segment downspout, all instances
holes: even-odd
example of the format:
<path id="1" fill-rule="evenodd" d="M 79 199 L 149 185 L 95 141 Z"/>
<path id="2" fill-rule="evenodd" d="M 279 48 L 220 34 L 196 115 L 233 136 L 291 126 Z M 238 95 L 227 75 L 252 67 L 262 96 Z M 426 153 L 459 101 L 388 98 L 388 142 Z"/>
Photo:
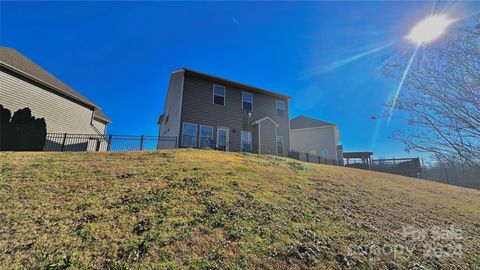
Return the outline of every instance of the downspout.
<path id="1" fill-rule="evenodd" d="M 95 109 L 95 107 L 92 111 L 91 119 L 90 121 L 90 125 L 92 128 L 97 134 L 98 135 L 100 135 L 106 139 L 105 134 L 102 134 L 93 124 Z"/>

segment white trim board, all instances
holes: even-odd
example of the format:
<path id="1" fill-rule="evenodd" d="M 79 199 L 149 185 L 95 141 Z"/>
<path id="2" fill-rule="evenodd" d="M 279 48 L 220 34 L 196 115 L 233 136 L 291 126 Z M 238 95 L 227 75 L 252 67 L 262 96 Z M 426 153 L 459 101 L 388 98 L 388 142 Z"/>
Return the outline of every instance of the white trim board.
<path id="1" fill-rule="evenodd" d="M 277 128 L 279 127 L 278 123 L 273 120 L 273 119 L 268 116 L 264 117 L 251 123 L 251 125 L 255 125 L 258 124 L 258 125 L 262 122 L 266 120 L 270 120 Z"/>

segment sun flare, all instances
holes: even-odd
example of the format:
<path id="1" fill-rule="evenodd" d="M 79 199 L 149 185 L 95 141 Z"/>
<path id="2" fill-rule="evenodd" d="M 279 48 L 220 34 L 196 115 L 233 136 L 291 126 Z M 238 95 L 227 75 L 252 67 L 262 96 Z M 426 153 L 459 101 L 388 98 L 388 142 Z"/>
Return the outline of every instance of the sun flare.
<path id="1" fill-rule="evenodd" d="M 418 45 L 423 45 L 431 42 L 435 40 L 441 36 L 445 31 L 450 24 L 456 20 L 448 18 L 446 14 L 442 14 L 440 15 L 433 15 L 424 19 L 417 24 L 406 37 L 410 41 Z"/>

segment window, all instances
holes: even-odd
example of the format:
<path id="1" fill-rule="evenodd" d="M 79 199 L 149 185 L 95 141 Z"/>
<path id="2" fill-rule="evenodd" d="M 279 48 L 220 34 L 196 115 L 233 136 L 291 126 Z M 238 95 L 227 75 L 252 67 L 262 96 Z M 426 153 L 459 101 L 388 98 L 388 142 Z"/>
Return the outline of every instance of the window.
<path id="1" fill-rule="evenodd" d="M 242 129 L 241 134 L 241 151 L 244 152 L 251 152 L 252 150 L 252 132 L 248 131 L 243 131 Z"/>
<path id="2" fill-rule="evenodd" d="M 242 92 L 242 109 L 251 112 L 253 109 L 253 94 L 251 93 L 246 92 Z"/>
<path id="3" fill-rule="evenodd" d="M 185 147 L 195 147 L 196 145 L 197 129 L 197 125 L 195 124 L 184 122 L 182 132 L 183 132 L 182 137 L 182 146 Z"/>
<path id="4" fill-rule="evenodd" d="M 170 111 L 170 107 L 168 107 L 166 112 L 165 115 L 165 124 L 167 124 L 169 120 Z"/>
<path id="5" fill-rule="evenodd" d="M 200 130 L 199 147 L 202 148 L 212 148 L 213 144 L 213 127 L 209 126 L 200 126 Z"/>
<path id="6" fill-rule="evenodd" d="M 214 85 L 213 88 L 213 103 L 216 104 L 224 106 L 225 104 L 225 87 L 218 85 Z"/>
<path id="7" fill-rule="evenodd" d="M 281 100 L 276 100 L 276 115 L 279 117 L 284 117 L 285 113 L 285 102 Z"/>
<path id="8" fill-rule="evenodd" d="M 328 157 L 328 150 L 323 150 L 321 151 L 322 157 L 326 157 L 324 158 Z"/>
<path id="9" fill-rule="evenodd" d="M 284 137 L 282 136 L 278 136 L 276 137 L 277 145 L 277 154 L 282 154 L 283 156 L 284 152 Z"/>

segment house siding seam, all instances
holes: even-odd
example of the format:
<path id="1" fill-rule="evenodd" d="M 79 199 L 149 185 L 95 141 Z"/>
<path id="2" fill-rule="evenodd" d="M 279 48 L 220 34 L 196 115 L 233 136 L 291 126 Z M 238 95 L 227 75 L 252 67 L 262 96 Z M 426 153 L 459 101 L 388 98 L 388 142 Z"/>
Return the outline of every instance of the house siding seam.
<path id="1" fill-rule="evenodd" d="M 27 107 L 31 109 L 32 113 L 35 117 L 44 117 L 47 125 L 47 132 L 52 133 L 68 133 L 91 134 L 97 134 L 92 125 L 93 108 L 89 108 L 35 85 L 3 71 L 0 71 L 0 79 L 1 83 L 0 92 L 0 103 L 13 113 L 19 109 Z"/>
<path id="2" fill-rule="evenodd" d="M 248 113 L 242 109 L 242 92 L 249 89 L 241 89 L 226 85 L 221 85 L 226 87 L 225 102 L 225 106 L 213 104 L 212 100 L 213 92 L 213 85 L 218 83 L 209 81 L 193 76 L 184 76 L 183 96 L 181 115 L 181 122 L 190 122 L 198 124 L 209 125 L 214 127 L 214 139 L 216 142 L 217 126 L 230 127 L 230 147 L 230 151 L 240 151 L 241 135 L 242 130 L 252 131 L 253 127 L 249 124 L 268 115 L 271 118 L 279 124 L 278 133 L 284 136 L 285 140 L 285 147 L 289 149 L 289 135 L 288 102 L 286 99 L 285 117 L 276 117 L 276 97 L 266 95 L 252 92 L 254 108 L 250 121 L 248 118 Z"/>

